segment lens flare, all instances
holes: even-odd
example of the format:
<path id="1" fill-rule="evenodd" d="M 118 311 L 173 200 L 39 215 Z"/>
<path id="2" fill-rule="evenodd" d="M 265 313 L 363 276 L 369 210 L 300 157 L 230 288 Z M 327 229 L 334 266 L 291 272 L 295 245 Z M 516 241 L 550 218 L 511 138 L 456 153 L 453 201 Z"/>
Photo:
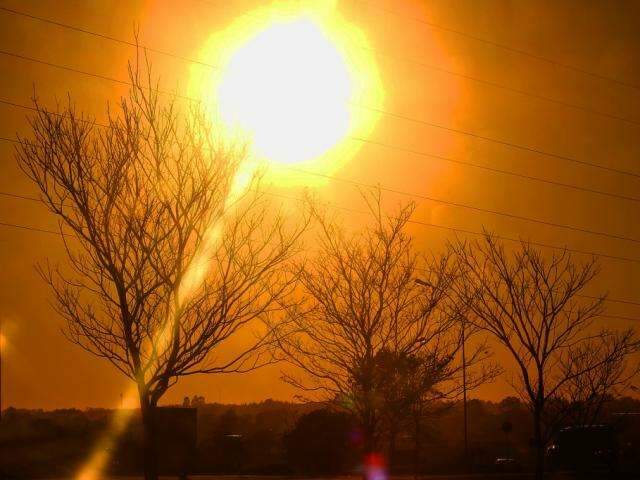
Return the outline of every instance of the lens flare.
<path id="1" fill-rule="evenodd" d="M 187 300 L 199 287 L 207 274 L 210 266 L 210 259 L 213 251 L 219 243 L 226 218 L 231 212 L 231 206 L 246 193 L 250 186 L 257 167 L 257 163 L 249 160 L 240 166 L 231 184 L 229 193 L 225 201 L 224 214 L 209 226 L 203 237 L 204 240 L 185 274 L 183 279 L 178 288 L 178 297 L 180 305 Z M 100 438 L 92 454 L 76 476 L 76 480 L 99 480 L 102 476 L 118 437 L 123 433 L 131 418 L 134 410 L 130 407 L 137 404 L 137 388 L 133 384 L 123 396 L 123 405 L 130 408 L 121 408 L 116 411 L 105 434 Z M 151 341 L 159 352 L 163 351 L 170 345 L 172 328 L 172 313 L 160 329 L 152 335 Z M 152 346 L 146 345 L 146 349 Z"/>
<path id="2" fill-rule="evenodd" d="M 110 423 L 107 433 L 100 438 L 93 453 L 76 476 L 76 480 L 97 480 L 101 478 L 104 470 L 110 458 L 110 452 L 114 449 L 117 439 L 124 431 L 134 411 L 130 409 L 118 409 L 115 413 Z M 129 390 L 127 394 L 128 399 L 135 398 L 135 390 Z"/>
<path id="3" fill-rule="evenodd" d="M 383 456 L 377 453 L 371 453 L 365 456 L 364 463 L 364 472 L 366 480 L 387 480 L 388 478 L 386 470 L 386 463 Z"/>

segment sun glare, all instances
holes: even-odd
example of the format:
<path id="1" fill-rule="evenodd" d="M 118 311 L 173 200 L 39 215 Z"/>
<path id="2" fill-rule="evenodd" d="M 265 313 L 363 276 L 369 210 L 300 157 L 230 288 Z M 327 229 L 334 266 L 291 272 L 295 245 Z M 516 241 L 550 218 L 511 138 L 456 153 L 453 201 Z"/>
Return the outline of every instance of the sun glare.
<path id="1" fill-rule="evenodd" d="M 351 82 L 343 59 L 332 43 L 314 23 L 306 18 L 292 22 L 276 24 L 262 32 L 237 51 L 227 68 L 218 89 L 220 114 L 226 123 L 239 126 L 253 135 L 254 147 L 258 153 L 268 158 L 285 163 L 304 161 L 322 154 L 342 139 L 348 131 L 350 114 L 347 103 L 351 95 Z"/>
<path id="2" fill-rule="evenodd" d="M 374 60 L 363 46 L 367 41 L 358 29 L 341 19 L 330 2 L 322 2 L 320 7 L 302 9 L 297 3 L 288 7 L 281 3 L 260 9 L 239 18 L 224 31 L 213 36 L 199 56 L 222 67 L 203 76 L 202 67 L 193 67 L 190 92 L 215 106 L 216 113 L 231 135 L 243 135 L 251 141 L 253 155 L 258 159 L 267 160 L 273 169 L 279 170 L 279 177 L 295 183 L 296 176 L 286 174 L 286 166 L 293 164 L 311 165 L 323 173 L 329 173 L 337 168 L 357 151 L 357 146 L 344 140 L 349 135 L 368 136 L 377 119 L 377 115 L 352 107 L 355 101 L 381 106 L 382 88 Z"/>

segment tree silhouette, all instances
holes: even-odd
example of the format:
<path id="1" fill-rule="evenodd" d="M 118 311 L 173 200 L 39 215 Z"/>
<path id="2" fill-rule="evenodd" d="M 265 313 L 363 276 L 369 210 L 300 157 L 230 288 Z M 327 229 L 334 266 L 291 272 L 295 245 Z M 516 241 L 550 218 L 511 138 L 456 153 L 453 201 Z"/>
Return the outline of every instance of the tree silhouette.
<path id="1" fill-rule="evenodd" d="M 524 241 L 510 253 L 502 243 L 487 232 L 481 239 L 469 242 L 459 240 L 451 244 L 462 281 L 456 283 L 458 292 L 469 307 L 472 322 L 478 327 L 487 331 L 510 353 L 517 366 L 517 381 L 513 386 L 532 412 L 534 443 L 536 450 L 536 478 L 542 478 L 544 470 L 544 451 L 558 424 L 566 415 L 565 402 L 561 395 L 572 385 L 590 378 L 599 383 L 596 372 L 617 362 L 635 348 L 632 329 L 619 332 L 596 328 L 593 321 L 602 311 L 604 296 L 591 300 L 578 297 L 599 271 L 595 258 L 579 265 L 566 250 L 546 257 Z"/>
<path id="2" fill-rule="evenodd" d="M 354 462 L 351 445 L 352 419 L 347 413 L 334 411 L 328 408 L 323 408 L 300 416 L 293 429 L 284 436 L 283 441 L 287 454 L 288 462 L 295 472 L 310 475 L 334 475 L 342 473 Z"/>
<path id="3" fill-rule="evenodd" d="M 319 253 L 300 265 L 300 285 L 301 303 L 288 307 L 286 318 L 280 325 L 279 345 L 281 357 L 301 369 L 301 376 L 286 374 L 284 380 L 310 394 L 316 393 L 327 399 L 334 399 L 353 413 L 362 432 L 364 454 L 379 453 L 384 426 L 391 424 L 385 418 L 393 408 L 423 399 L 446 382 L 456 380 L 460 370 L 456 357 L 460 347 L 460 334 L 455 313 L 458 307 L 446 308 L 451 280 L 448 256 L 424 258 L 415 251 L 412 239 L 405 230 L 414 210 L 414 204 L 403 205 L 395 215 L 383 214 L 379 192 L 363 195 L 374 218 L 373 225 L 350 235 L 342 224 L 315 209 L 314 216 L 319 230 L 317 242 Z M 427 288 L 414 281 L 425 272 L 431 286 Z M 478 358 L 482 349 L 469 356 Z"/>
<path id="4" fill-rule="evenodd" d="M 175 94 L 161 97 L 147 61 L 143 73 L 137 62 L 129 67 L 131 89 L 116 110 L 108 108 L 105 126 L 78 112 L 72 104 L 51 112 L 34 100 L 36 112 L 31 119 L 32 138 L 22 139 L 16 153 L 20 167 L 39 187 L 44 204 L 58 217 L 68 261 L 61 266 L 41 265 L 39 271 L 53 289 L 56 310 L 67 320 L 66 335 L 73 342 L 95 355 L 106 359 L 137 385 L 145 434 L 145 478 L 157 478 L 152 414 L 162 395 L 182 376 L 202 373 L 245 372 L 272 360 L 262 352 L 268 341 L 268 332 L 254 321 L 268 317 L 282 308 L 295 279 L 281 267 L 297 252 L 296 243 L 304 227 L 289 227 L 279 214 L 270 215 L 264 198 L 253 190 L 244 195 L 231 195 L 247 152 L 243 144 L 223 142 L 213 127 L 209 113 L 200 105 L 179 106 Z M 255 324 L 255 338 L 213 358 L 210 353 Z"/>
<path id="5" fill-rule="evenodd" d="M 640 365 L 629 362 L 630 338 L 624 335 L 617 335 L 597 344 L 593 342 L 587 342 L 577 347 L 577 354 L 572 357 L 570 362 L 563 362 L 560 366 L 564 376 L 569 379 L 559 390 L 558 396 L 562 400 L 561 409 L 555 416 L 556 423 L 569 422 L 576 425 L 591 426 L 599 423 L 606 403 L 610 402 L 614 396 L 622 396 L 630 390 L 631 384 L 638 372 Z M 635 350 L 635 346 L 631 343 L 631 350 Z"/>

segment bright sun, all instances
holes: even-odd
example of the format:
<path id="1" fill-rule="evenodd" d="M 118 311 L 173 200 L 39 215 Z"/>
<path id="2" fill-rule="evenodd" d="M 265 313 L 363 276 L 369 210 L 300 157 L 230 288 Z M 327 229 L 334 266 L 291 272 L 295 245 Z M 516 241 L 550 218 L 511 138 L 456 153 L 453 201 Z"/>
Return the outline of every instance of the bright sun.
<path id="1" fill-rule="evenodd" d="M 343 58 L 331 42 L 313 22 L 306 18 L 292 22 L 275 24 L 260 33 L 237 51 L 226 68 L 218 89 L 218 107 L 223 120 L 228 124 L 238 126 L 252 135 L 254 147 L 259 155 L 284 163 L 292 163 L 307 160 L 321 155 L 341 140 L 349 130 L 350 114 L 348 104 L 352 89 L 348 71 Z"/>
<path id="2" fill-rule="evenodd" d="M 212 71 L 196 65 L 192 67 L 189 93 L 215 106 L 217 118 L 234 138 L 239 134 L 250 139 L 255 160 L 267 160 L 275 173 L 276 183 L 322 183 L 317 179 L 297 179 L 286 167 L 291 164 L 301 164 L 328 175 L 353 156 L 360 147 L 359 143 L 346 139 L 351 136 L 368 137 L 378 118 L 377 114 L 355 107 L 356 102 L 381 107 L 383 99 L 383 90 L 375 62 L 363 33 L 335 12 L 335 2 L 325 0 L 316 2 L 278 2 L 258 9 L 239 17 L 225 29 L 213 35 L 200 51 L 199 57 L 219 67 Z"/>

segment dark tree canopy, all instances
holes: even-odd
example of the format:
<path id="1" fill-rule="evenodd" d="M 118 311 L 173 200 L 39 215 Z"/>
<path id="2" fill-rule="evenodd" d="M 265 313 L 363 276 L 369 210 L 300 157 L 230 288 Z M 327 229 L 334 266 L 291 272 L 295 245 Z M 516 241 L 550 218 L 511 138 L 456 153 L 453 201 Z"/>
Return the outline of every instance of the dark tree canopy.
<path id="1" fill-rule="evenodd" d="M 292 431 L 285 435 L 284 440 L 289 465 L 298 473 L 308 474 L 321 474 L 328 475 L 342 473 L 355 465 L 357 459 L 353 453 L 356 439 L 354 421 L 349 414 L 325 408 L 313 411 L 300 417 Z"/>

